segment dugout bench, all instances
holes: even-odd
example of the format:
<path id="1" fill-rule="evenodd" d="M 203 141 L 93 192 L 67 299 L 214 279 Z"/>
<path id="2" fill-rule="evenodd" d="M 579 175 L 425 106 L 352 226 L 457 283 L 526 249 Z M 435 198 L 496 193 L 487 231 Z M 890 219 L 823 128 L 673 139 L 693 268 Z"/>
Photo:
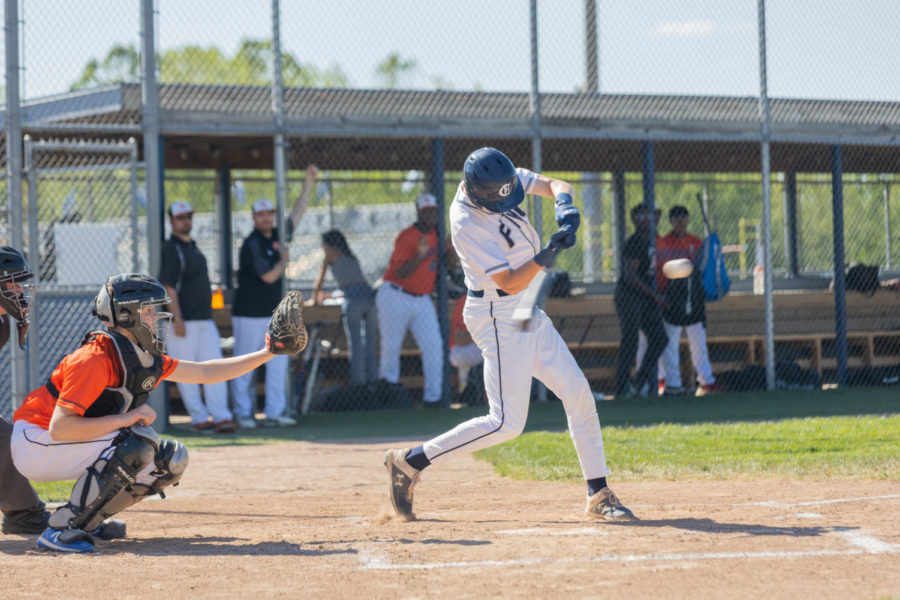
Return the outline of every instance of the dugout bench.
<path id="1" fill-rule="evenodd" d="M 618 319 L 611 295 L 588 295 L 566 298 L 548 298 L 545 309 L 595 389 L 610 390 L 614 387 L 615 366 L 620 334 Z M 792 360 L 802 368 L 816 370 L 820 375 L 836 368 L 835 343 L 834 297 L 830 291 L 799 291 L 795 292 L 776 292 L 774 296 L 775 329 L 775 350 L 779 360 Z M 733 292 L 720 301 L 707 304 L 707 344 L 714 373 L 765 363 L 764 296 Z M 848 368 L 892 366 L 900 363 L 900 293 L 881 291 L 870 297 L 853 292 L 847 293 Z M 304 309 L 304 320 L 308 327 L 324 323 L 319 334 L 331 343 L 331 351 L 321 357 L 319 389 L 345 384 L 349 379 L 347 342 L 340 322 L 340 306 L 317 306 Z M 401 383 L 412 390 L 420 390 L 424 384 L 418 350 L 411 335 L 406 336 L 401 354 Z M 680 349 L 683 382 L 693 382 L 695 378 L 685 337 L 681 338 Z M 214 318 L 223 337 L 231 336 L 230 306 L 214 311 Z M 454 301 L 449 301 L 448 314 Z"/>

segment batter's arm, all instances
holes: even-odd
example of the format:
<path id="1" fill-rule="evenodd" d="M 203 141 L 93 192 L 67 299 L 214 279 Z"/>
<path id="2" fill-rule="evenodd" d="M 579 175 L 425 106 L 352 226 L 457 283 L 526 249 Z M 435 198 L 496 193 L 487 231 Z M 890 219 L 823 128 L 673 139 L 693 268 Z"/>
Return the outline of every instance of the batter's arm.
<path id="1" fill-rule="evenodd" d="M 562 180 L 550 178 L 541 174 L 537 174 L 533 183 L 532 188 L 529 193 L 555 199 L 560 194 L 567 194 L 574 198 L 574 187 L 569 183 Z"/>
<path id="2" fill-rule="evenodd" d="M 533 260 L 531 260 L 515 269 L 511 269 L 492 275 L 491 278 L 498 288 L 509 294 L 515 294 L 525 289 L 536 275 L 544 268 Z"/>

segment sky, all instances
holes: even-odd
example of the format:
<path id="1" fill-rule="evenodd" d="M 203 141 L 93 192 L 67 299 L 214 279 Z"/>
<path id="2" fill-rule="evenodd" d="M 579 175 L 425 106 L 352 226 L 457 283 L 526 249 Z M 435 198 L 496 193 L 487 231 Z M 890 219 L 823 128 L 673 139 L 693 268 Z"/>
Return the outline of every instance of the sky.
<path id="1" fill-rule="evenodd" d="M 398 82 L 401 88 L 500 91 L 529 91 L 531 84 L 529 0 L 282 0 L 281 34 L 285 51 L 320 69 L 341 68 L 353 87 L 382 87 L 376 68 L 391 52 L 415 63 L 415 68 Z M 756 96 L 760 88 L 756 0 L 597 0 L 601 93 Z M 900 13 L 894 0 L 768 0 L 766 8 L 768 89 L 769 97 L 784 97 L 899 101 Z M 25 68 L 24 94 L 34 98 L 66 91 L 90 58 L 102 59 L 113 44 L 139 44 L 140 0 L 20 0 Z M 243 38 L 268 38 L 271 30 L 271 0 L 158 0 L 157 46 L 160 51 L 186 45 L 215 46 L 232 55 Z M 585 81 L 584 0 L 538 0 L 539 84 L 543 92 L 572 92 Z"/>

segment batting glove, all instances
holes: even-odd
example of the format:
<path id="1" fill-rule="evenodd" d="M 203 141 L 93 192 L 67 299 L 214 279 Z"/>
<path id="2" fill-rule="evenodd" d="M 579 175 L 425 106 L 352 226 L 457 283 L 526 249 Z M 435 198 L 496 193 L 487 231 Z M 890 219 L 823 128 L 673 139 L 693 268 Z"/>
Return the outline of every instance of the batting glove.
<path id="1" fill-rule="evenodd" d="M 555 216 L 557 224 L 560 228 L 567 226 L 571 226 L 572 233 L 574 234 L 580 226 L 580 211 L 574 206 L 572 196 L 566 193 L 563 193 L 556 196 L 555 211 Z"/>
<path id="2" fill-rule="evenodd" d="M 575 234 L 567 230 L 562 229 L 551 236 L 546 246 L 534 256 L 534 261 L 542 267 L 547 267 L 552 266 L 559 251 L 563 249 L 569 248 L 574 244 Z M 572 240 L 570 245 L 568 242 L 570 235 Z"/>

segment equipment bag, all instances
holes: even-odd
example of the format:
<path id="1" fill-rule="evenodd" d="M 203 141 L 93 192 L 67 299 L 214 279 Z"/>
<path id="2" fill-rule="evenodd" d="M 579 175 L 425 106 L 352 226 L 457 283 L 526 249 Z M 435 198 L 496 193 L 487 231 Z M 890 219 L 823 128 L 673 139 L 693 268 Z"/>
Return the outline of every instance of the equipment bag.
<path id="1" fill-rule="evenodd" d="M 729 292 L 731 283 L 725 266 L 721 243 L 716 233 L 711 233 L 704 241 L 701 253 L 700 267 L 702 274 L 703 285 L 706 292 L 706 301 L 711 302 L 719 300 Z"/>

